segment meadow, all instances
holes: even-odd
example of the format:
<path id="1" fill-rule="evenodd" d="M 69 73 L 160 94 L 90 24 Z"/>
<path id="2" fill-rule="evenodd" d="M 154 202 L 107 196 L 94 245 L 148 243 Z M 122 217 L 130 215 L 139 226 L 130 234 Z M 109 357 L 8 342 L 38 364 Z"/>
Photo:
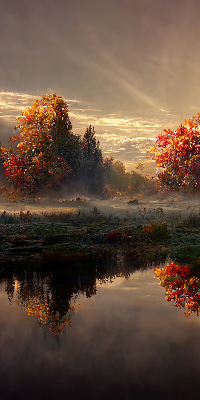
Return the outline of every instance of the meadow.
<path id="1" fill-rule="evenodd" d="M 116 255 L 120 258 L 135 260 L 140 264 L 158 266 L 161 261 L 169 259 L 181 263 L 191 264 L 194 268 L 199 268 L 200 252 L 200 201 L 199 197 L 191 199 L 169 196 L 165 198 L 161 195 L 147 200 L 141 196 L 137 198 L 119 193 L 111 200 L 99 200 L 80 197 L 69 199 L 61 199 L 51 202 L 46 199 L 42 199 L 36 203 L 0 203 L 0 247 L 1 257 L 0 264 L 2 268 L 6 268 L 10 265 L 19 265 L 27 261 L 26 265 L 40 268 L 45 265 L 55 266 L 59 263 L 67 266 L 79 267 L 84 265 L 110 262 Z"/>

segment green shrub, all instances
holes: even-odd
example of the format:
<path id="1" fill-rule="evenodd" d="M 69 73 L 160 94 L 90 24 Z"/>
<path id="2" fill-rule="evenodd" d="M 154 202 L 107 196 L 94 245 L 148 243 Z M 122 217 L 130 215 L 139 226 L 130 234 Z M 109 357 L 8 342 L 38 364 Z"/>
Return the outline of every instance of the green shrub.
<path id="1" fill-rule="evenodd" d="M 151 222 L 144 226 L 143 228 L 142 235 L 150 240 L 157 241 L 166 239 L 169 237 L 169 233 L 167 224 L 165 222 L 159 223 L 157 223 L 157 224 L 152 221 Z"/>

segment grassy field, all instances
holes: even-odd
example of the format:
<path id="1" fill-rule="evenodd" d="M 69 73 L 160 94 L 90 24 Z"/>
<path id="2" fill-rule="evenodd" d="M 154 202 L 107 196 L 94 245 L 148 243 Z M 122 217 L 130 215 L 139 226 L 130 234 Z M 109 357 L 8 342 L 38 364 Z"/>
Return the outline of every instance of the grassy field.
<path id="1" fill-rule="evenodd" d="M 26 261 L 26 268 L 40 268 L 47 265 L 55 266 L 61 264 L 67 268 L 90 263 L 94 268 L 97 263 L 107 263 L 118 257 L 123 257 L 133 262 L 156 265 L 168 258 L 181 263 L 187 263 L 198 268 L 200 260 L 200 201 L 196 200 L 183 200 L 179 198 L 157 199 L 146 201 L 119 195 L 116 199 L 99 201 L 79 198 L 70 200 L 63 199 L 53 203 L 41 202 L 37 204 L 19 204 L 5 203 L 0 205 L 0 267 L 4 269 L 14 265 L 23 265 Z"/>

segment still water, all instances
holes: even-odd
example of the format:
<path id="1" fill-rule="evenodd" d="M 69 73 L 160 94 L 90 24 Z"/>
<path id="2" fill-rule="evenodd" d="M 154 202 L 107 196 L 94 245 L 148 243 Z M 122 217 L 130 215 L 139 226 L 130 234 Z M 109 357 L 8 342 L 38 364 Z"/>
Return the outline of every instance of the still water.
<path id="1" fill-rule="evenodd" d="M 153 269 L 133 270 L 127 274 L 119 273 L 107 274 L 106 272 L 71 275 L 59 271 L 55 274 L 46 271 L 43 275 L 23 273 L 1 277 L 0 290 L 0 392 L 2 400 L 45 399 L 116 399 L 135 400 L 156 399 L 199 399 L 200 393 L 199 377 L 200 373 L 200 318 L 194 313 L 188 319 L 184 314 L 183 310 L 166 301 L 164 289 L 154 277 Z"/>

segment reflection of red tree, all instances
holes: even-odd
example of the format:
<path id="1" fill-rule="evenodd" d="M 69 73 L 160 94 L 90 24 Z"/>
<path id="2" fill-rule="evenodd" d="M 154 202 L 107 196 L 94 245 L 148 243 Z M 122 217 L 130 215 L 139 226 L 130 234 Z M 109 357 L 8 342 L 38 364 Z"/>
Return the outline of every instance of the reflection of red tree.
<path id="1" fill-rule="evenodd" d="M 55 334 L 62 334 L 65 327 L 66 326 L 70 325 L 72 312 L 76 309 L 74 305 L 70 305 L 68 310 L 66 314 L 62 315 L 59 311 L 55 312 L 51 310 L 51 304 L 48 304 L 45 300 L 38 297 L 34 297 L 30 298 L 25 301 L 18 295 L 18 303 L 24 311 L 28 313 L 28 315 L 37 316 L 39 324 L 42 326 L 48 327 L 51 332 Z"/>
<path id="2" fill-rule="evenodd" d="M 58 276 L 44 277 L 34 275 L 31 280 L 30 278 L 21 282 L 17 296 L 18 303 L 22 309 L 30 315 L 37 316 L 38 321 L 42 328 L 48 328 L 54 335 L 62 334 L 65 327 L 70 325 L 72 315 L 79 304 L 77 304 L 77 299 L 80 293 L 84 292 L 81 287 L 77 290 L 75 281 L 71 280 L 62 281 L 62 277 Z"/>
<path id="3" fill-rule="evenodd" d="M 71 316 L 74 310 L 74 306 L 72 306 L 70 302 L 70 298 L 68 297 L 66 302 L 63 302 L 61 307 L 57 299 L 56 306 L 53 298 L 52 289 L 52 281 L 50 277 L 41 277 L 33 273 L 33 276 L 29 276 L 25 279 L 21 278 L 18 289 L 17 296 L 17 302 L 20 307 L 29 315 L 35 316 L 38 318 L 38 322 L 42 328 L 47 328 L 55 334 L 62 334 L 65 326 L 70 324 L 71 320 Z"/>
<path id="4" fill-rule="evenodd" d="M 161 285 L 165 288 L 167 302 L 168 301 L 174 300 L 174 305 L 180 308 L 184 307 L 185 311 L 185 315 L 188 316 L 193 312 L 197 312 L 197 315 L 199 315 L 200 303 L 200 280 L 197 276 L 193 271 L 192 267 L 188 266 L 182 266 L 178 265 L 174 262 L 170 262 L 164 269 L 155 268 L 155 277 L 161 281 Z"/>
<path id="5" fill-rule="evenodd" d="M 34 272 L 18 272 L 18 274 L 10 274 L 0 278 L 0 283 L 5 282 L 5 290 L 11 303 L 15 291 L 17 302 L 24 312 L 37 318 L 42 330 L 49 330 L 56 335 L 63 333 L 65 327 L 70 325 L 72 317 L 76 309 L 80 307 L 78 299 L 80 294 L 84 294 L 88 299 L 97 293 L 96 283 L 97 279 L 101 283 L 112 283 L 113 279 L 119 277 L 128 279 L 130 275 L 129 267 L 123 263 L 124 272 L 121 272 L 122 264 L 117 265 L 107 264 L 102 268 L 94 269 L 82 274 L 79 272 L 69 273 L 64 269 L 56 269 L 52 272 L 46 271 L 42 273 Z"/>
<path id="6" fill-rule="evenodd" d="M 85 281 L 82 276 L 82 278 L 71 279 L 68 277 L 63 276 L 61 272 L 41 277 L 38 273 L 16 276 L 12 275 L 7 277 L 6 279 L 1 279 L 2 282 L 5 281 L 5 290 L 11 303 L 14 293 L 16 289 L 17 304 L 29 315 L 36 316 L 38 319 L 38 323 L 41 325 L 42 329 L 49 329 L 54 335 L 62 334 L 65 327 L 70 325 L 72 316 L 77 308 L 80 306 L 77 300 L 81 293 L 85 295 L 89 298 L 96 293 L 96 280 L 95 276 L 89 277 L 88 275 Z M 18 283 L 16 288 L 15 285 L 16 281 Z"/>

